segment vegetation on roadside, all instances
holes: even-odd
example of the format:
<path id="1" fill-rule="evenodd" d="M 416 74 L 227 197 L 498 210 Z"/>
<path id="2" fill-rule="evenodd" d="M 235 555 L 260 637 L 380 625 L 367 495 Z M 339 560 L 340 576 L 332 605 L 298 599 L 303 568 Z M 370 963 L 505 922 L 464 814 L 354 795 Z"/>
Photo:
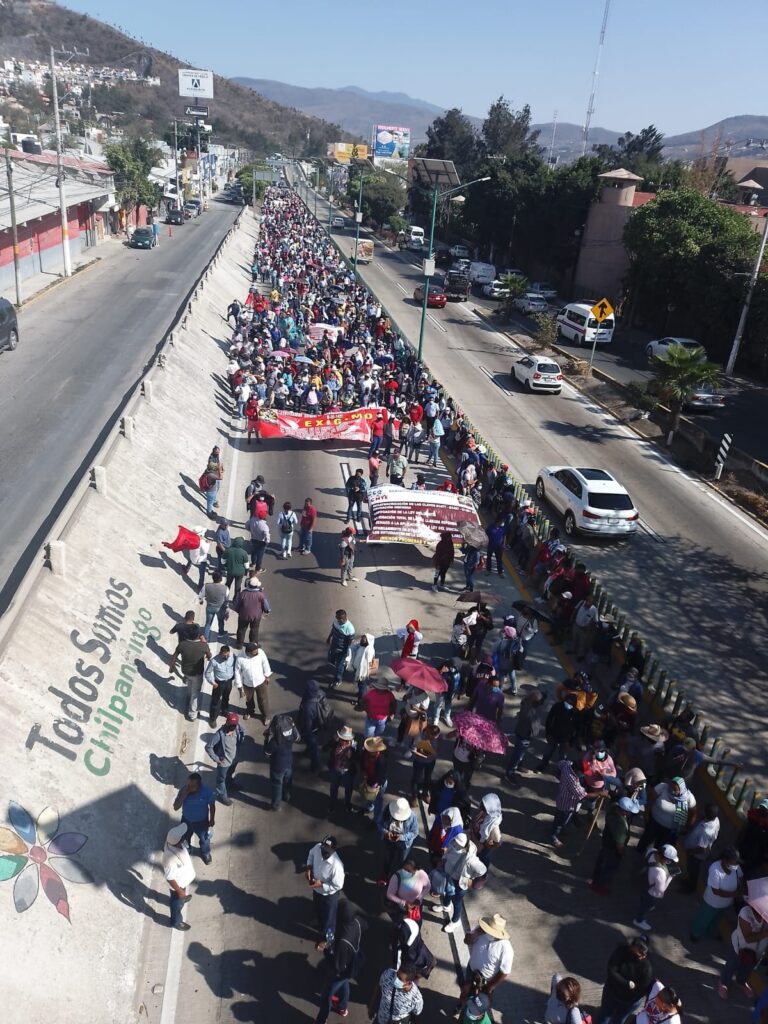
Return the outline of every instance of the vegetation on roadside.
<path id="1" fill-rule="evenodd" d="M 674 434 L 678 429 L 684 404 L 697 388 L 708 385 L 715 386 L 720 382 L 721 369 L 717 364 L 707 361 L 700 349 L 691 349 L 678 345 L 672 345 L 664 356 L 654 356 L 651 361 L 651 368 L 659 397 L 670 405 L 670 418 L 667 445 L 671 445 Z"/>
<path id="2" fill-rule="evenodd" d="M 130 209 L 143 205 L 150 209 L 156 208 L 161 196 L 161 187 L 149 179 L 149 172 L 162 158 L 162 154 L 142 139 L 137 138 L 121 143 L 110 144 L 105 147 L 105 156 L 114 173 L 117 198 L 123 207 Z"/>

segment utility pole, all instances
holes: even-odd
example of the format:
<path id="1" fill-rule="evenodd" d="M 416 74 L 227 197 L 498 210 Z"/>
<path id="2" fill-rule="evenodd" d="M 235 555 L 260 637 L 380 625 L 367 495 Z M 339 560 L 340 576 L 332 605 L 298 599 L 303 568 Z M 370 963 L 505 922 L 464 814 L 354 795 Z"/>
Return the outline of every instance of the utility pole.
<path id="1" fill-rule="evenodd" d="M 8 145 L 5 146 L 5 159 L 9 197 L 12 235 L 16 304 L 18 310 L 22 305 L 22 298 L 20 272 L 20 262 L 14 191 L 12 162 Z"/>
<path id="2" fill-rule="evenodd" d="M 54 47 L 50 48 L 50 67 L 52 83 L 52 92 L 54 112 L 54 123 L 56 142 L 57 166 L 57 175 L 61 220 L 61 227 L 64 273 L 65 278 L 71 276 L 72 272 L 68 227 L 68 216 L 66 203 L 65 182 L 62 147 L 61 128 L 59 110 Z"/>
<path id="3" fill-rule="evenodd" d="M 558 112 L 556 109 L 553 114 L 552 131 L 547 163 L 549 168 L 552 169 L 552 164 L 557 124 Z"/>
<path id="4" fill-rule="evenodd" d="M 179 186 L 178 148 L 178 140 L 177 121 L 174 117 L 174 167 L 175 177 L 176 205 L 178 210 L 182 209 Z"/>
<path id="5" fill-rule="evenodd" d="M 768 237 L 768 215 L 764 219 L 764 228 L 757 256 L 751 274 L 739 321 L 726 367 L 724 372 L 728 376 L 732 375 L 742 340 L 753 294 L 759 273 Z"/>
<path id="6" fill-rule="evenodd" d="M 592 76 L 592 85 L 586 113 L 583 135 L 583 139 L 582 156 L 586 155 L 588 146 L 590 125 L 594 110 L 594 105 L 598 81 L 600 64 L 605 37 L 611 2 L 611 0 L 605 0 L 605 4 L 601 29 L 597 53 Z"/>

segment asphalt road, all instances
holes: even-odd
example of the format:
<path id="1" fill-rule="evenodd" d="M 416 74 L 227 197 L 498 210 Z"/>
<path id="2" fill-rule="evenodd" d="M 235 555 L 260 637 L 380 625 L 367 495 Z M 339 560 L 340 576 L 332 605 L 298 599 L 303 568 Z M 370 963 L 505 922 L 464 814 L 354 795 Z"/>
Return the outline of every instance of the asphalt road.
<path id="1" fill-rule="evenodd" d="M 165 228 L 158 248 L 150 251 L 128 249 L 108 256 L 102 263 L 30 304 L 20 315 L 20 343 L 17 351 L 0 355 L 0 461 L 4 485 L 0 489 L 0 615 L 4 612 L 23 573 L 38 554 L 48 526 L 67 499 L 123 396 L 134 384 L 192 284 L 235 219 L 240 207 L 214 201 L 206 214 L 175 229 L 170 239 Z"/>
<path id="2" fill-rule="evenodd" d="M 762 731 L 768 724 L 763 695 L 767 679 L 763 643 L 768 625 L 768 533 L 709 489 L 674 466 L 660 452 L 567 386 L 560 396 L 525 394 L 511 383 L 510 367 L 515 357 L 515 346 L 460 303 L 451 303 L 443 310 L 431 310 L 426 325 L 424 355 L 428 364 L 524 483 L 532 487 L 541 466 L 557 464 L 606 468 L 628 488 L 641 514 L 642 529 L 631 542 L 580 540 L 574 546 L 667 670 L 756 778 L 765 778 Z M 378 243 L 374 262 L 358 269 L 413 341 L 418 337 L 420 310 L 411 297 L 420 276 L 416 268 Z M 348 233 L 336 236 L 346 253 L 353 247 Z"/>

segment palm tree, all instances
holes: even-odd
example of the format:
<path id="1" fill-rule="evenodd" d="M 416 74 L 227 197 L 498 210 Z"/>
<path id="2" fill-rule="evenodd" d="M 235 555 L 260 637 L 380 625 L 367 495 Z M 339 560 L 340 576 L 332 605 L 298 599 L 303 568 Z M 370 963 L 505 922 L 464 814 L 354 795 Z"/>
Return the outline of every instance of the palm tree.
<path id="1" fill-rule="evenodd" d="M 665 355 L 652 357 L 651 368 L 654 374 L 654 385 L 661 397 L 669 403 L 671 414 L 670 427 L 666 443 L 669 447 L 679 426 L 683 405 L 696 389 L 707 385 L 716 386 L 720 381 L 721 369 L 718 364 L 707 361 L 703 348 L 690 348 L 679 345 L 671 345 Z"/>

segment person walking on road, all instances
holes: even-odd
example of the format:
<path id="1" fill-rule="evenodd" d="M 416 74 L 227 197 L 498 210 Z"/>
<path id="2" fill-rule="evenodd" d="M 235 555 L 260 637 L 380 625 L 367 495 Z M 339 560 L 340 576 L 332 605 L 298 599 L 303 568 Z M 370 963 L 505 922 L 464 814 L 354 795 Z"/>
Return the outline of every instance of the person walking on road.
<path id="1" fill-rule="evenodd" d="M 245 738 L 245 732 L 236 713 L 229 712 L 224 723 L 210 739 L 205 748 L 206 755 L 216 764 L 216 798 L 226 806 L 232 805 L 227 789 L 236 789 L 237 785 L 234 781 L 234 774 L 240 758 L 240 748 Z"/>
<path id="2" fill-rule="evenodd" d="M 298 520 L 290 502 L 285 501 L 283 507 L 277 518 L 277 524 L 281 542 L 281 559 L 292 558 L 293 539 L 294 533 L 298 525 Z"/>
<path id="3" fill-rule="evenodd" d="M 264 615 L 270 615 L 271 608 L 267 599 L 263 592 L 262 584 L 254 570 L 249 573 L 245 588 L 241 590 L 232 603 L 233 610 L 237 612 L 238 620 L 235 645 L 239 650 L 242 646 L 247 631 L 249 642 L 259 642 L 260 624 Z"/>
<path id="4" fill-rule="evenodd" d="M 696 941 L 709 934 L 718 935 L 721 920 L 734 904 L 735 899 L 745 894 L 744 879 L 738 852 L 734 847 L 724 849 L 719 859 L 710 864 L 707 877 L 707 883 L 699 909 L 691 924 L 690 937 L 692 941 Z"/>
<path id="5" fill-rule="evenodd" d="M 746 904 L 739 912 L 735 928 L 731 935 L 730 944 L 725 963 L 721 971 L 718 988 L 718 995 L 723 999 L 728 999 L 729 988 L 734 978 L 747 996 L 751 999 L 754 995 L 748 979 L 768 948 L 768 922 L 752 907 L 748 898 Z"/>
<path id="6" fill-rule="evenodd" d="M 594 636 L 599 616 L 598 610 L 592 595 L 588 594 L 576 607 L 572 627 L 573 652 L 577 662 L 583 661 L 591 649 Z"/>
<path id="7" fill-rule="evenodd" d="M 357 700 L 355 706 L 355 710 L 361 710 L 363 699 L 368 688 L 368 682 L 373 668 L 377 664 L 375 654 L 375 637 L 369 633 L 363 633 L 358 641 L 351 646 L 351 665 L 353 672 L 354 680 L 357 684 Z"/>
<path id="8" fill-rule="evenodd" d="M 204 639 L 202 629 L 196 625 L 194 635 L 190 629 L 189 638 L 180 641 L 171 659 L 170 666 L 171 676 L 175 671 L 177 660 L 181 661 L 181 672 L 187 691 L 187 707 L 186 716 L 189 721 L 194 721 L 198 718 L 200 693 L 202 689 L 205 665 L 211 656 L 211 651 Z"/>
<path id="9" fill-rule="evenodd" d="M 346 610 L 340 609 L 336 611 L 326 643 L 328 644 L 328 661 L 333 666 L 334 678 L 329 688 L 331 690 L 336 689 L 342 682 L 347 660 L 355 634 L 354 626 L 347 616 Z"/>
<path id="10" fill-rule="evenodd" d="M 246 710 L 243 718 L 248 721 L 255 713 L 254 697 L 256 698 L 265 729 L 270 725 L 268 686 L 271 680 L 271 668 L 266 654 L 256 642 L 245 643 L 245 652 L 237 656 L 235 662 L 235 683 L 242 698 L 245 690 Z"/>
<path id="11" fill-rule="evenodd" d="M 211 727 L 215 727 L 219 713 L 226 716 L 229 711 L 229 703 L 235 670 L 235 656 L 228 645 L 221 645 L 218 654 L 210 659 L 206 667 L 204 675 L 205 681 L 210 684 L 212 688 L 208 722 Z"/>
<path id="12" fill-rule="evenodd" d="M 535 770 L 539 774 L 547 769 L 553 754 L 557 754 L 558 760 L 563 759 L 575 737 L 578 722 L 575 711 L 576 696 L 567 693 L 565 699 L 556 701 L 550 709 L 545 720 L 545 733 L 548 746 L 541 761 Z"/>
<path id="13" fill-rule="evenodd" d="M 408 461 L 402 453 L 399 447 L 393 449 L 392 456 L 388 464 L 386 474 L 390 482 L 394 486 L 404 487 L 405 476 L 408 468 Z"/>
<path id="14" fill-rule="evenodd" d="M 195 614 L 194 610 L 187 610 L 182 620 L 175 623 L 171 629 L 170 634 L 177 637 L 177 643 L 187 639 L 195 639 L 200 628 L 195 620 Z"/>
<path id="15" fill-rule="evenodd" d="M 388 683 L 384 678 L 374 677 L 371 681 L 371 687 L 363 697 L 363 708 L 365 712 L 364 733 L 365 737 L 380 736 L 384 734 L 387 725 L 394 717 L 397 701 Z"/>
<path id="16" fill-rule="evenodd" d="M 659 906 L 673 878 L 675 873 L 679 873 L 678 862 L 679 858 L 675 847 L 670 844 L 665 844 L 661 848 L 649 850 L 646 857 L 647 867 L 647 878 L 645 890 L 642 894 L 639 908 L 633 922 L 636 927 L 644 932 L 650 931 L 652 926 L 648 920 L 649 915 Z"/>
<path id="17" fill-rule="evenodd" d="M 582 1024 L 584 1016 L 578 1005 L 581 995 L 581 984 L 575 977 L 569 976 L 563 977 L 558 974 L 553 974 L 551 981 L 550 994 L 545 1011 L 545 1024 Z"/>
<path id="18" fill-rule="evenodd" d="M 188 827 L 184 838 L 189 849 L 193 835 L 197 835 L 202 859 L 207 866 L 211 863 L 211 835 L 215 822 L 215 794 L 207 785 L 203 784 L 199 772 L 189 773 L 187 781 L 179 791 L 173 805 L 173 809 L 182 811 L 182 822 Z"/>
<path id="19" fill-rule="evenodd" d="M 436 592 L 445 588 L 446 574 L 455 560 L 455 551 L 451 531 L 442 531 L 432 559 L 434 571 L 432 590 Z"/>
<path id="20" fill-rule="evenodd" d="M 317 680 L 311 679 L 307 681 L 300 705 L 296 724 L 310 759 L 310 769 L 313 774 L 317 774 L 320 769 L 319 744 L 323 727 L 330 723 L 333 713 L 328 705 L 325 695 L 321 693 L 320 686 Z"/>
<path id="21" fill-rule="evenodd" d="M 583 800 L 587 794 L 574 770 L 573 766 L 569 760 L 563 759 L 558 763 L 559 783 L 556 797 L 553 827 L 550 841 L 554 847 L 559 848 L 563 846 L 560 836 L 564 827 L 568 824 L 578 810 Z"/>
<path id="22" fill-rule="evenodd" d="M 352 729 L 348 726 L 342 725 L 336 732 L 334 739 L 327 745 L 329 750 L 328 763 L 330 781 L 328 815 L 334 812 L 340 786 L 344 789 L 345 810 L 352 810 L 352 793 L 355 774 L 355 757 L 357 748 Z"/>
<path id="23" fill-rule="evenodd" d="M 217 570 L 213 573 L 211 582 L 205 584 L 203 592 L 200 598 L 200 602 L 205 604 L 205 622 L 203 630 L 204 639 L 207 643 L 210 639 L 211 629 L 214 619 L 217 619 L 219 637 L 226 636 L 226 620 L 228 612 L 227 602 L 228 592 L 221 573 Z"/>
<path id="24" fill-rule="evenodd" d="M 454 1015 L 459 1015 L 470 997 L 485 993 L 492 1002 L 494 990 L 511 975 L 514 956 L 513 948 L 506 928 L 507 922 L 500 914 L 496 913 L 490 916 L 481 917 L 477 927 L 465 935 L 465 941 L 470 950 L 467 979 L 461 987 L 459 1003 L 454 1009 Z"/>
<path id="25" fill-rule="evenodd" d="M 440 911 L 449 916 L 449 920 L 443 927 L 443 932 L 452 932 L 461 928 L 461 914 L 466 893 L 473 887 L 475 880 L 485 875 L 488 870 L 478 857 L 476 847 L 465 832 L 459 832 L 447 847 L 442 867 L 446 880 Z"/>
<path id="26" fill-rule="evenodd" d="M 402 1024 L 421 1014 L 423 1010 L 423 998 L 416 982 L 414 973 L 411 969 L 403 967 L 398 970 L 387 968 L 381 974 L 377 985 L 369 1001 L 368 1010 L 369 1019 L 377 1024 Z"/>
<path id="27" fill-rule="evenodd" d="M 330 968 L 329 976 L 321 996 L 319 1010 L 314 1024 L 325 1024 L 332 1010 L 341 1017 L 348 1016 L 348 1008 L 350 982 L 355 979 L 362 961 L 361 950 L 362 940 L 366 925 L 360 910 L 347 899 L 341 898 L 337 910 L 336 933 L 332 944 L 326 951 L 326 957 Z"/>
<path id="28" fill-rule="evenodd" d="M 334 836 L 328 835 L 310 849 L 306 862 L 305 875 L 312 892 L 314 910 L 319 930 L 319 938 L 315 945 L 316 950 L 324 950 L 334 940 L 338 905 L 345 879 L 344 865 L 337 852 L 337 841 Z"/>
<path id="29" fill-rule="evenodd" d="M 271 793 L 271 811 L 279 811 L 282 800 L 290 802 L 292 795 L 293 767 L 293 745 L 301 739 L 291 715 L 281 714 L 275 717 L 265 735 L 265 752 L 269 758 Z"/>
<path id="30" fill-rule="evenodd" d="M 601 846 L 593 871 L 589 887 L 595 892 L 601 895 L 607 895 L 610 891 L 610 886 L 626 849 L 630 836 L 630 819 L 641 811 L 641 806 L 635 801 L 625 796 L 614 802 L 610 802 L 606 813 Z"/>
<path id="31" fill-rule="evenodd" d="M 384 845 L 384 859 L 378 882 L 379 886 L 386 886 L 392 874 L 401 868 L 408 856 L 414 842 L 418 835 L 418 822 L 407 799 L 400 797 L 391 802 L 383 811 L 380 818 L 377 822 L 379 833 Z"/>
<path id="32" fill-rule="evenodd" d="M 171 927 L 181 931 L 188 931 L 191 926 L 183 920 L 182 912 L 184 905 L 191 900 L 192 896 L 187 890 L 196 877 L 186 841 L 188 826 L 184 823 L 173 826 L 167 833 L 163 856 L 163 866 L 164 876 L 170 888 L 170 913 Z"/>
<path id="33" fill-rule="evenodd" d="M 537 688 L 523 697 L 515 721 L 513 733 L 514 737 L 514 746 L 506 770 L 506 777 L 512 784 L 519 784 L 519 774 L 522 770 L 523 762 L 534 737 L 543 729 L 542 716 L 542 710 L 545 700 L 545 694 Z"/>
<path id="34" fill-rule="evenodd" d="M 224 555 L 233 542 L 229 530 L 229 522 L 225 519 L 221 519 L 214 534 L 214 548 L 219 572 L 223 573 L 225 569 Z"/>
<path id="35" fill-rule="evenodd" d="M 648 956 L 648 941 L 646 935 L 640 935 L 618 946 L 608 959 L 606 980 L 603 989 L 600 1009 L 597 1019 L 597 1024 L 621 1024 L 635 1012 L 643 1007 L 655 978 L 655 970 L 652 962 Z"/>
<path id="36" fill-rule="evenodd" d="M 660 783 L 648 791 L 649 804 L 646 826 L 637 847 L 638 851 L 644 854 L 651 845 L 674 844 L 681 832 L 694 824 L 696 817 L 696 800 L 681 777 L 674 777 L 670 781 Z"/>
<path id="37" fill-rule="evenodd" d="M 356 582 L 357 578 L 353 574 L 355 561 L 356 547 L 356 540 L 354 530 L 350 527 L 346 527 L 342 532 L 339 544 L 340 559 L 339 563 L 340 571 L 340 581 L 342 586 L 346 587 L 350 581 Z"/>
<path id="38" fill-rule="evenodd" d="M 299 554 L 311 554 L 314 529 L 317 517 L 317 511 L 313 503 L 311 498 L 306 498 L 304 503 L 299 522 Z"/>
<path id="39" fill-rule="evenodd" d="M 345 519 L 348 522 L 352 520 L 361 525 L 363 512 L 363 503 L 367 497 L 367 486 L 362 468 L 358 468 L 346 481 L 345 487 L 348 503 Z"/>
<path id="40" fill-rule="evenodd" d="M 253 515 L 248 520 L 246 524 L 251 540 L 251 558 L 256 571 L 262 571 L 264 556 L 271 539 L 270 527 L 265 518 L 259 515 Z"/>
<path id="41" fill-rule="evenodd" d="M 249 556 L 245 547 L 245 540 L 241 537 L 236 537 L 233 541 L 231 547 L 226 550 L 224 557 L 226 572 L 226 583 L 227 591 L 234 583 L 234 597 L 239 593 L 249 560 Z"/>

